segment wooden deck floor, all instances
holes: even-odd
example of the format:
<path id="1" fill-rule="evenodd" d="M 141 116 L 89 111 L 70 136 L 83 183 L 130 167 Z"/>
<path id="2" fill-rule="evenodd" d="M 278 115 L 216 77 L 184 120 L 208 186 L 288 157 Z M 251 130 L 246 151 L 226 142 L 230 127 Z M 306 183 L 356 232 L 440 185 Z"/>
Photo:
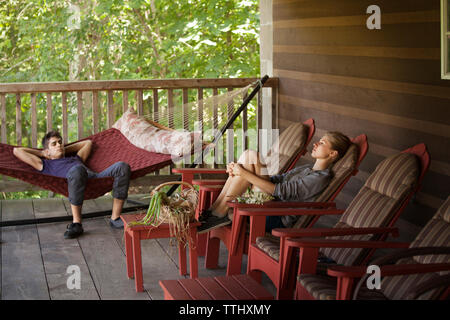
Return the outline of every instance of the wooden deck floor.
<path id="1" fill-rule="evenodd" d="M 68 222 L 54 223 L 0 228 L 1 241 L 0 246 L 1 259 L 0 272 L 0 300 L 22 299 L 43 300 L 70 300 L 74 299 L 95 300 L 103 299 L 154 300 L 163 299 L 163 293 L 158 283 L 161 279 L 174 279 L 183 278 L 179 274 L 177 248 L 169 245 L 169 239 L 146 240 L 142 242 L 144 293 L 136 293 L 133 279 L 127 279 L 123 231 L 110 228 L 108 222 L 109 217 L 102 217 L 83 220 L 84 234 L 77 239 L 65 240 L 63 235 Z M 70 205 L 67 199 L 53 198 L 49 199 L 0 200 L 0 216 L 2 221 L 70 215 Z M 226 274 L 227 254 L 226 248 L 221 244 L 218 269 L 204 269 L 204 257 L 199 257 L 199 278 Z M 102 197 L 84 202 L 83 213 L 110 210 L 112 206 L 112 197 Z M 421 229 L 399 219 L 396 225 L 401 230 L 399 238 L 389 238 L 390 241 L 412 241 Z M 72 265 L 79 266 L 81 273 L 81 289 L 67 289 L 67 281 L 71 274 L 67 273 L 67 268 Z M 334 216 L 322 216 L 314 227 L 333 227 L 338 218 Z M 274 286 L 264 274 L 262 285 L 275 295 Z M 145 202 L 140 195 L 131 195 L 130 199 Z M 381 250 L 376 252 L 374 258 L 390 250 Z M 246 271 L 246 255 L 241 272 Z M 136 204 L 128 203 L 125 206 L 133 206 Z"/>
<path id="2" fill-rule="evenodd" d="M 0 296 L 2 300 L 21 299 L 44 300 L 61 300 L 84 299 L 90 300 L 109 299 L 157 300 L 163 298 L 163 293 L 158 283 L 160 279 L 175 279 L 184 277 L 179 275 L 177 249 L 169 244 L 169 239 L 148 240 L 142 241 L 142 251 L 144 282 L 144 293 L 135 292 L 134 280 L 127 278 L 123 231 L 110 228 L 108 222 L 109 217 L 102 217 L 83 220 L 84 234 L 77 239 L 66 240 L 62 237 L 68 222 L 9 227 L 0 228 L 1 236 L 1 264 L 0 268 L 1 280 Z M 54 198 L 48 199 L 0 200 L 0 213 L 2 221 L 70 215 L 70 205 L 67 199 Z M 204 268 L 204 258 L 199 256 L 199 277 L 224 275 L 226 270 L 226 249 L 222 246 L 218 269 L 212 270 Z M 111 197 L 102 197 L 94 200 L 85 201 L 83 213 L 112 209 Z M 67 268 L 72 265 L 79 266 L 81 273 L 81 289 L 67 289 L 67 281 L 71 274 L 67 273 Z M 275 294 L 273 286 L 265 277 L 262 284 Z M 139 195 L 134 195 L 129 198 L 141 201 Z M 244 259 L 243 272 L 246 266 Z"/>

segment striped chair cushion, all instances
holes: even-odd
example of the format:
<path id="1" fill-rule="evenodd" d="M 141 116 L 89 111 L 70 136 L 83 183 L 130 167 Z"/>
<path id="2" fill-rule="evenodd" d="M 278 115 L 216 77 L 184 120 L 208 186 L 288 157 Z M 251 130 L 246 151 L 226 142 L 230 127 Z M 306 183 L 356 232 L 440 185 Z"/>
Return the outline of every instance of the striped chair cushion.
<path id="1" fill-rule="evenodd" d="M 405 197 L 411 192 L 416 185 L 420 169 L 419 164 L 415 155 L 408 153 L 400 153 L 386 159 L 379 164 L 344 213 L 336 227 L 382 227 L 387 225 L 396 213 Z M 324 255 L 343 265 L 351 265 L 356 263 L 367 251 L 359 249 L 333 248 L 327 248 L 320 250 Z M 342 239 L 367 240 L 371 237 L 362 235 L 364 236 L 340 237 L 329 237 L 335 239 Z"/>
<path id="2" fill-rule="evenodd" d="M 418 175 L 420 170 L 417 157 L 415 155 L 408 153 L 400 153 L 390 157 L 381 162 L 376 168 L 374 173 L 369 177 L 365 184 L 369 188 L 394 199 L 402 199 L 406 194 L 410 192 L 412 187 L 416 186 Z"/>
<path id="3" fill-rule="evenodd" d="M 333 195 L 343 182 L 355 169 L 358 158 L 359 153 L 358 146 L 353 143 L 348 149 L 345 155 L 333 165 L 332 170 L 332 179 L 327 187 L 316 199 L 317 202 L 325 202 L 330 200 Z M 304 215 L 299 217 L 294 226 L 294 228 L 302 228 L 307 227 L 314 218 L 314 216 L 310 215 Z"/>
<path id="4" fill-rule="evenodd" d="M 450 246 L 450 228 L 449 224 L 450 210 L 450 196 L 447 199 L 434 216 L 426 225 L 411 244 L 410 248 L 441 246 Z M 438 276 L 438 272 L 433 274 L 423 274 L 388 277 L 382 280 L 381 285 L 384 294 L 391 299 L 404 299 L 407 295 L 412 287 L 422 282 Z M 450 255 L 429 255 L 425 256 L 417 256 L 400 261 L 397 263 L 450 263 Z M 420 297 L 422 299 L 431 299 L 439 295 L 442 289 L 439 289 L 428 292 Z M 441 272 L 440 275 L 446 274 L 449 272 Z"/>
<path id="5" fill-rule="evenodd" d="M 336 298 L 337 278 L 333 277 L 329 277 L 325 275 L 309 274 L 303 274 L 298 276 L 298 281 L 315 299 L 320 300 L 335 300 Z M 370 290 L 366 288 L 361 288 L 358 297 L 363 300 L 385 300 L 387 299 L 380 290 Z"/>
<path id="6" fill-rule="evenodd" d="M 256 239 L 256 243 L 257 247 L 261 249 L 263 251 L 268 255 L 277 261 L 279 261 L 280 243 L 279 238 L 267 235 L 268 236 L 261 237 L 257 237 Z"/>
<path id="7" fill-rule="evenodd" d="M 269 175 L 274 175 L 286 171 L 289 165 L 293 159 L 301 150 L 303 148 L 307 138 L 307 127 L 302 123 L 295 123 L 290 125 L 282 132 L 269 151 L 264 160 L 266 162 Z"/>
<path id="8" fill-rule="evenodd" d="M 329 258 L 335 261 L 339 264 L 346 265 L 350 265 L 355 263 L 359 261 L 360 257 L 364 252 L 364 249 L 356 248 L 326 248 L 320 250 L 320 253 Z M 326 237 L 329 239 L 337 239 L 359 241 L 366 241 L 371 239 L 373 237 L 370 235 L 347 235 L 349 236 L 331 237 Z M 335 228 L 351 228 L 350 226 L 342 222 L 338 222 L 335 226 Z"/>
<path id="9" fill-rule="evenodd" d="M 279 261 L 280 245 L 280 241 L 278 237 L 273 236 L 270 234 L 266 233 L 266 235 L 262 237 L 256 237 L 256 243 L 257 247 L 263 251 L 272 258 L 277 261 Z M 330 262 L 320 262 L 320 258 L 316 266 L 316 273 L 326 275 L 328 267 L 332 266 L 337 264 Z M 323 256 L 323 255 L 319 253 L 319 258 Z"/>
<path id="10" fill-rule="evenodd" d="M 450 229 L 449 225 L 450 221 L 450 195 L 433 217 L 422 230 L 411 244 L 411 247 L 445 246 L 450 246 Z M 414 258 L 417 263 L 440 263 L 449 262 L 449 257 L 445 255 L 430 255 L 428 256 L 419 256 Z"/>
<path id="11" fill-rule="evenodd" d="M 386 277 L 382 278 L 381 284 L 381 290 L 385 296 L 392 300 L 403 300 L 408 298 L 408 294 L 410 293 L 412 288 L 416 286 L 425 281 L 430 280 L 437 277 L 437 274 L 433 273 L 429 273 L 425 274 L 418 274 L 395 276 Z M 421 300 L 426 300 L 435 299 L 442 289 L 436 289 L 423 294 L 418 298 Z M 418 263 L 414 259 L 403 259 L 397 262 L 399 264 L 411 264 Z"/>

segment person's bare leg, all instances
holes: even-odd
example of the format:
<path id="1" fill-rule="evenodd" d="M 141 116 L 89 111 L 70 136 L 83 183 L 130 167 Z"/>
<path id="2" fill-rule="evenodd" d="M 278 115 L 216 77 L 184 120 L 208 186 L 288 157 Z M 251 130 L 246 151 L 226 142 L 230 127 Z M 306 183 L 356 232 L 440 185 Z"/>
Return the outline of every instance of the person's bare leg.
<path id="1" fill-rule="evenodd" d="M 223 195 L 223 197 L 217 199 L 211 207 L 213 214 L 217 216 L 222 217 L 226 215 L 228 211 L 228 207 L 226 202 L 231 200 L 238 196 L 242 195 L 251 185 L 247 180 L 242 178 L 238 176 L 233 176 L 235 177 L 230 177 L 231 182 L 229 187 L 227 191 Z"/>
<path id="2" fill-rule="evenodd" d="M 221 192 L 219 196 L 210 209 L 213 210 L 213 214 L 217 216 L 222 217 L 226 215 L 229 209 L 226 202 L 231 200 L 237 196 L 242 195 L 251 185 L 247 180 L 242 178 L 238 176 L 228 178 L 223 190 Z M 253 173 L 265 178 L 269 179 L 268 176 L 263 174 L 263 168 L 265 168 L 265 164 L 261 163 L 259 155 L 256 151 L 248 150 L 243 153 L 238 161 L 243 167 L 245 169 Z"/>
<path id="3" fill-rule="evenodd" d="M 117 199 L 118 198 L 113 198 L 113 202 L 112 213 L 111 219 L 114 220 L 120 217 L 125 200 Z"/>
<path id="4" fill-rule="evenodd" d="M 82 218 L 81 220 L 82 205 L 80 206 L 76 206 L 71 204 L 71 208 L 73 219 L 73 223 L 81 223 Z"/>

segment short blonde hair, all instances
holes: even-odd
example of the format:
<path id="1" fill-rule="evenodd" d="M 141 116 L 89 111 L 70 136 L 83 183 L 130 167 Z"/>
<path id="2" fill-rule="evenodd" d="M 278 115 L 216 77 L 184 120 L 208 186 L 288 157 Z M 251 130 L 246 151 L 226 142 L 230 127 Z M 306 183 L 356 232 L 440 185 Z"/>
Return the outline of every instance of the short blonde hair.
<path id="1" fill-rule="evenodd" d="M 325 134 L 325 135 L 328 139 L 331 145 L 332 149 L 338 152 L 338 157 L 333 161 L 335 162 L 345 155 L 345 154 L 352 143 L 350 139 L 347 136 L 340 132 L 336 131 L 330 131 Z"/>

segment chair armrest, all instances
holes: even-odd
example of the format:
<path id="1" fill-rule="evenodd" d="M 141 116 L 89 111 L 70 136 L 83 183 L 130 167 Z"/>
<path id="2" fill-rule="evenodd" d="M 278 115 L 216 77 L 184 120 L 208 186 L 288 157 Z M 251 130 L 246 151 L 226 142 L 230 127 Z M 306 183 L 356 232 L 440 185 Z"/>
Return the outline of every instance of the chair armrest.
<path id="1" fill-rule="evenodd" d="M 398 251 L 391 253 L 387 254 L 383 256 L 373 260 L 373 264 L 381 265 L 392 264 L 399 260 L 404 258 L 417 256 L 428 255 L 439 255 L 445 254 L 450 255 L 450 247 L 415 247 L 413 248 L 409 248 L 405 250 Z"/>
<path id="2" fill-rule="evenodd" d="M 352 235 L 375 234 L 384 234 L 389 233 L 396 238 L 399 234 L 398 228 L 394 227 L 386 227 L 384 228 L 299 228 L 277 228 L 272 230 L 272 235 L 279 237 L 288 237 L 292 238 L 303 237 L 315 237 L 338 236 Z M 301 239 L 290 239 L 290 241 L 301 241 Z M 327 239 L 328 241 L 333 239 Z"/>
<path id="3" fill-rule="evenodd" d="M 224 184 L 226 183 L 226 179 L 195 179 L 192 181 L 192 185 L 205 186 L 211 186 L 211 187 L 215 186 L 218 188 L 223 188 Z"/>
<path id="4" fill-rule="evenodd" d="M 192 184 L 192 182 L 194 179 L 194 175 L 197 174 L 205 174 L 222 173 L 226 173 L 226 169 L 203 168 L 173 168 L 171 173 L 180 173 L 181 175 L 181 180 L 188 183 Z"/>
<path id="5" fill-rule="evenodd" d="M 240 215 L 247 216 L 276 216 L 299 215 L 340 215 L 344 213 L 344 210 L 336 209 L 315 209 L 293 208 L 261 208 L 257 209 L 253 208 L 247 208 L 243 209 L 239 209 L 238 211 Z"/>
<path id="6" fill-rule="evenodd" d="M 403 275 L 416 274 L 437 272 L 450 270 L 450 263 L 441 263 L 425 264 L 419 263 L 417 264 L 406 264 L 386 265 L 380 267 L 380 276 L 390 276 Z M 344 278 L 361 278 L 367 274 L 367 266 L 333 266 L 327 268 L 327 274 L 330 276 Z"/>
<path id="7" fill-rule="evenodd" d="M 370 248 L 374 249 L 383 248 L 407 248 L 411 243 L 399 242 L 371 241 L 347 240 L 323 239 L 314 239 L 302 238 L 300 239 L 287 239 L 286 243 L 288 247 L 307 248 Z"/>
<path id="8" fill-rule="evenodd" d="M 215 174 L 226 173 L 226 169 L 208 168 L 173 168 L 172 171 L 172 173 L 191 174 L 206 174 L 204 173 L 211 174 Z"/>
<path id="9" fill-rule="evenodd" d="M 307 202 L 285 201 L 268 201 L 263 204 L 253 204 L 241 203 L 233 201 L 227 201 L 227 206 L 233 208 L 252 208 L 256 209 L 277 208 L 332 208 L 336 208 L 336 203 L 332 202 Z"/>

